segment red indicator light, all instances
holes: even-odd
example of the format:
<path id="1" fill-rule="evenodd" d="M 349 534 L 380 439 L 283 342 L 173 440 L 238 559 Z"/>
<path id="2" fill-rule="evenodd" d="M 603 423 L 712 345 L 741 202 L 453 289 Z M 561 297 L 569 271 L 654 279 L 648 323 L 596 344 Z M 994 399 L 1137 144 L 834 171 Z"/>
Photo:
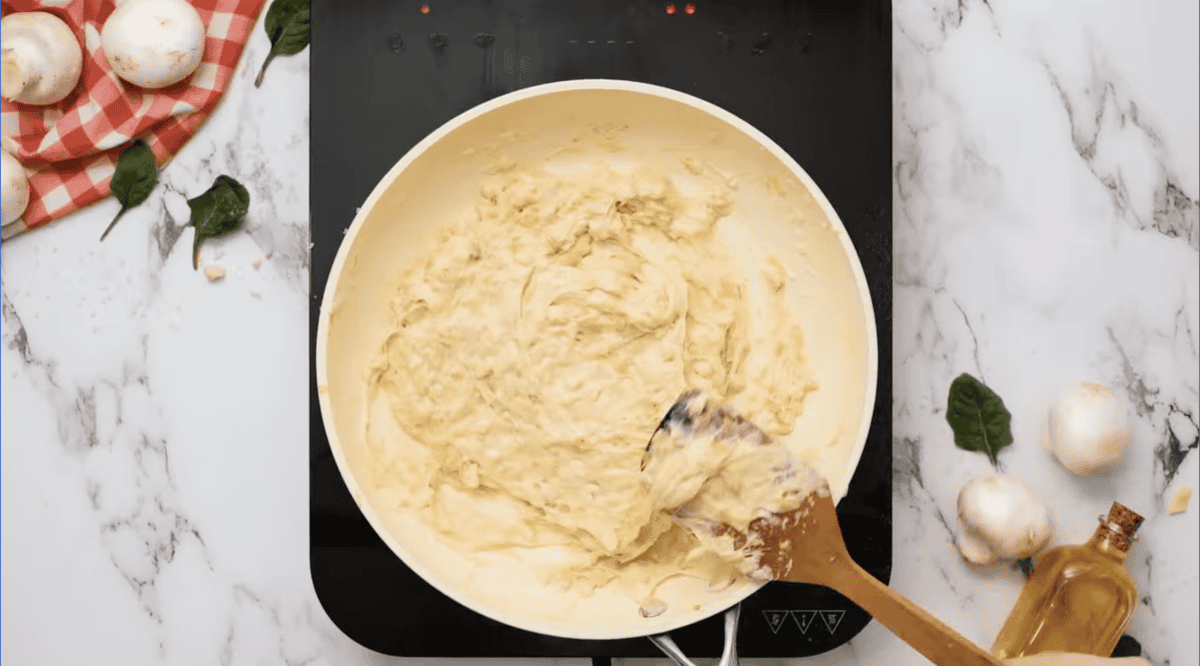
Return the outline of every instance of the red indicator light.
<path id="1" fill-rule="evenodd" d="M 690 3 L 685 6 L 685 12 L 690 15 L 694 14 L 696 10 L 696 6 Z"/>
<path id="2" fill-rule="evenodd" d="M 670 4 L 666 6 L 666 13 L 669 15 L 674 15 L 676 12 L 676 8 L 674 4 Z"/>
<path id="3" fill-rule="evenodd" d="M 430 13 L 430 9 L 429 5 L 422 5 L 420 8 L 420 12 L 423 14 L 428 14 Z"/>

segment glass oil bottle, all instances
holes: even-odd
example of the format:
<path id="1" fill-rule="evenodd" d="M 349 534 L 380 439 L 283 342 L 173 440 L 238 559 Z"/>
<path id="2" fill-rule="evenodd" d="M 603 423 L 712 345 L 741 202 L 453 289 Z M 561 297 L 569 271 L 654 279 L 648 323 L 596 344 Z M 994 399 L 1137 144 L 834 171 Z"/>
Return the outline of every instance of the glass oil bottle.
<path id="1" fill-rule="evenodd" d="M 1138 590 L 1125 565 L 1125 560 L 1137 529 L 1144 518 L 1115 501 L 1107 516 L 1100 517 L 1100 524 L 1086 544 L 1062 546 L 1050 550 L 1036 566 L 1015 606 L 994 643 L 992 653 L 999 658 L 1005 659 L 1050 652 L 1080 653 L 1107 657 L 1112 653 L 1137 605 Z"/>

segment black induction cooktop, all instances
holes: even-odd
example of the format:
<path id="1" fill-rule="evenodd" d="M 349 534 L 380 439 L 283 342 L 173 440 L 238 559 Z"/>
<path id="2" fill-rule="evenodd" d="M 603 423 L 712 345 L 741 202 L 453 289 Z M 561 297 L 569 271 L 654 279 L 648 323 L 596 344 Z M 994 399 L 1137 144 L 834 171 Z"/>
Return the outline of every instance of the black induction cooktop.
<path id="1" fill-rule="evenodd" d="M 328 615 L 350 638 L 375 651 L 398 656 L 492 657 L 659 657 L 648 640 L 584 641 L 554 638 L 513 629 L 472 612 L 433 589 L 409 569 L 378 538 L 352 500 L 332 458 L 318 406 L 311 341 L 315 341 L 319 302 L 345 229 L 378 180 L 418 141 L 463 110 L 515 89 L 548 82 L 584 78 L 620 78 L 674 88 L 719 105 L 756 126 L 791 154 L 816 181 L 843 221 L 863 263 L 875 309 L 879 351 L 879 379 L 874 417 L 861 463 L 837 511 L 851 556 L 884 583 L 891 574 L 891 13 L 889 0 L 651 2 L 628 0 L 312 0 L 311 149 L 312 300 L 310 313 L 310 569 L 316 592 Z M 865 626 L 869 616 L 841 596 L 822 587 L 773 582 L 743 602 L 737 651 L 743 657 L 796 657 L 825 652 L 849 640 Z M 690 657 L 719 657 L 722 632 L 720 616 L 674 632 L 673 637 Z"/>

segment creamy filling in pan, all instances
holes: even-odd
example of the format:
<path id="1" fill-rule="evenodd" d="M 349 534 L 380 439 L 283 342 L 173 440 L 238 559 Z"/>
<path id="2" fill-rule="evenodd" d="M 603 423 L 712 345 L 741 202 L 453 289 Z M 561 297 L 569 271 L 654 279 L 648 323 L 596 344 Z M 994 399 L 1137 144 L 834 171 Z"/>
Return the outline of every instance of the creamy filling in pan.
<path id="1" fill-rule="evenodd" d="M 532 563 L 544 585 L 585 595 L 614 584 L 651 616 L 662 611 L 654 591 L 667 579 L 688 575 L 720 590 L 748 574 L 743 557 L 727 542 L 689 530 L 677 509 L 686 505 L 741 530 L 761 511 L 790 509 L 786 493 L 762 492 L 764 479 L 747 470 L 793 453 L 777 445 L 751 453 L 718 444 L 642 471 L 647 442 L 668 408 L 688 388 L 702 388 L 732 405 L 774 439 L 789 435 L 818 384 L 806 361 L 803 331 L 786 298 L 796 282 L 770 253 L 756 271 L 743 271 L 717 229 L 732 208 L 729 185 L 690 162 L 675 175 L 596 161 L 570 168 L 508 166 L 483 186 L 473 215 L 444 224 L 433 247 L 404 273 L 389 304 L 395 320 L 370 373 L 367 441 L 372 453 L 370 482 L 385 506 L 417 514 L 448 547 L 468 558 L 500 553 Z M 815 448 L 808 456 L 841 456 L 846 452 Z"/>

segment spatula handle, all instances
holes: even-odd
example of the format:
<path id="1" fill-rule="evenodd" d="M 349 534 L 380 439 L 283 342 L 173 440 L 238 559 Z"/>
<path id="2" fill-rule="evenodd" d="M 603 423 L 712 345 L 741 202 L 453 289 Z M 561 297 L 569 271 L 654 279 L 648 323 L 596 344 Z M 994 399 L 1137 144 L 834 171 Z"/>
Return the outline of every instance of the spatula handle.
<path id="1" fill-rule="evenodd" d="M 1003 662 L 983 650 L 921 608 L 879 581 L 873 576 L 847 557 L 831 576 L 830 586 L 854 602 L 912 647 L 938 666 L 1005 666 Z"/>

